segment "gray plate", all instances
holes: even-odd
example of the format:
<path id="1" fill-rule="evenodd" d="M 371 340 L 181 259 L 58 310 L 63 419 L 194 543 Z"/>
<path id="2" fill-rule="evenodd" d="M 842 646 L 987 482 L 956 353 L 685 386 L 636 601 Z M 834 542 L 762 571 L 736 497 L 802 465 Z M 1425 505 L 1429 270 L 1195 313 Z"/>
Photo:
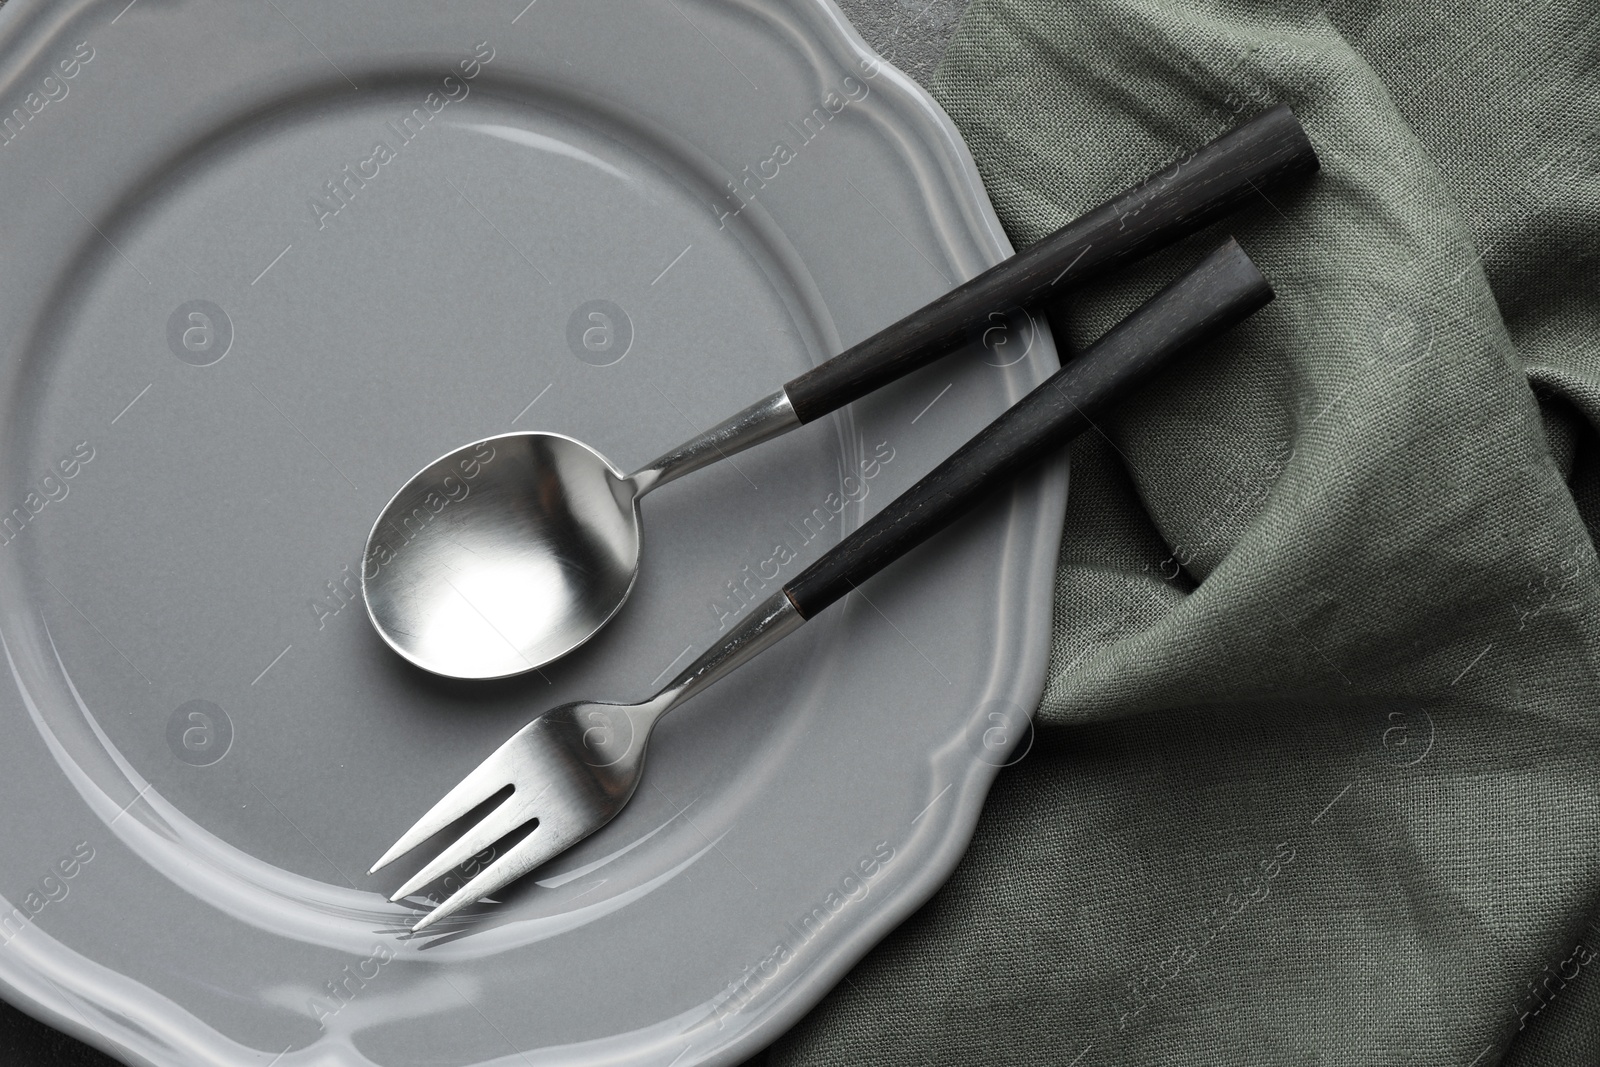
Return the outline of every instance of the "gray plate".
<path id="1" fill-rule="evenodd" d="M 581 696 L 632 699 L 709 642 L 744 603 L 787 579 L 1057 365 L 1042 328 L 974 347 L 834 417 L 651 496 L 642 577 L 630 605 L 597 641 L 541 674 L 493 684 L 455 684 L 414 671 L 382 646 L 352 598 L 364 531 L 396 485 L 438 453 L 470 439 L 532 426 L 579 436 L 631 468 L 1009 252 L 955 129 L 925 94 L 867 50 L 832 5 L 812 0 L 560 0 L 385 4 L 340 0 L 13 0 L 0 10 L 4 278 L 0 293 L 0 622 L 10 734 L 0 754 L 0 978 L 9 1000 L 135 1063 L 242 1064 L 734 1063 L 780 1033 L 949 874 L 1042 686 L 1066 470 L 1059 466 L 928 545 L 662 726 L 640 794 L 620 819 L 449 937 L 402 940 L 408 910 L 383 902 L 394 881 L 360 873 L 419 812 L 537 709 Z"/>

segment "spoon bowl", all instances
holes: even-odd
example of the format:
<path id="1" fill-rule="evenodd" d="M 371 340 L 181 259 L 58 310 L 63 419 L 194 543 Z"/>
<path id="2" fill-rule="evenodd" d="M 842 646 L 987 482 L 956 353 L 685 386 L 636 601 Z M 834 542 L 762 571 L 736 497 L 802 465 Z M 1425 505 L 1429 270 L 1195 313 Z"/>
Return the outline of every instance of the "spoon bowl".
<path id="1" fill-rule="evenodd" d="M 400 655 L 425 670 L 460 678 L 493 679 L 531 671 L 583 644 L 622 607 L 637 577 L 641 535 L 636 484 L 587 444 L 552 432 L 522 432 L 488 438 L 452 451 L 421 470 L 389 501 L 371 531 L 362 570 L 362 591 L 370 617 L 382 638 Z"/>

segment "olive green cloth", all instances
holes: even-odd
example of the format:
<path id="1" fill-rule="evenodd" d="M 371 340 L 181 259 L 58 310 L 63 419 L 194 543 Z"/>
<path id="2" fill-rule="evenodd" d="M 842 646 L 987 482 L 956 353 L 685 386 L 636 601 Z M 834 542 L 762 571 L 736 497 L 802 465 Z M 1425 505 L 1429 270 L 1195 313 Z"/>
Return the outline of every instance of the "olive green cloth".
<path id="1" fill-rule="evenodd" d="M 1324 163 L 1319 177 L 1256 204 L 1226 224 L 1277 287 L 1277 303 L 1170 373 L 1074 450 L 1073 485 L 1058 576 L 1051 669 L 1031 753 L 996 782 L 969 853 L 949 883 L 768 1054 L 779 1065 L 946 1064 L 1594 1064 L 1600 1061 L 1600 574 L 1592 535 L 1600 521 L 1600 9 L 1593 0 L 1341 0 L 1330 7 L 1198 0 L 973 0 L 932 87 L 969 142 L 1001 218 L 1020 247 L 1250 113 L 1287 101 L 1306 125 Z M 1220 237 L 1220 227 L 1052 313 L 1059 343 L 1081 347 Z"/>

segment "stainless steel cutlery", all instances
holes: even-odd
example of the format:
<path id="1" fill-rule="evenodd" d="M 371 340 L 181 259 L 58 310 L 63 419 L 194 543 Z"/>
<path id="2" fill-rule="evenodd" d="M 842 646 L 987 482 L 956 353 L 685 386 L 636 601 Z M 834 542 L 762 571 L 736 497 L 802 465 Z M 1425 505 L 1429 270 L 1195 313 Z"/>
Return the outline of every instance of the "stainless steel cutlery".
<path id="1" fill-rule="evenodd" d="M 1103 274 L 1108 268 L 1176 241 L 1284 180 L 1316 170 L 1316 154 L 1290 109 L 1280 106 L 1252 119 L 1161 172 L 803 375 L 725 421 L 627 476 L 591 446 L 563 435 L 537 432 L 510 434 L 470 443 L 425 466 L 385 507 L 369 535 L 362 573 L 363 597 L 375 629 L 396 652 L 427 671 L 462 678 L 496 678 L 534 670 L 582 645 L 622 608 L 638 576 L 642 497 L 679 477 L 823 416 L 963 345 L 972 326 Z"/>
<path id="2" fill-rule="evenodd" d="M 371 869 L 374 874 L 499 796 L 499 800 L 394 892 L 391 900 L 406 898 L 514 832 L 529 831 L 414 925 L 422 931 L 541 865 L 606 824 L 627 804 L 641 778 L 649 736 L 662 717 L 785 636 L 971 508 L 1009 478 L 1090 427 L 1113 405 L 1173 357 L 1225 330 L 1272 300 L 1272 288 L 1231 238 L 1023 398 L 917 483 L 755 609 L 724 638 L 653 696 L 637 703 L 575 702 L 540 714 L 496 750 L 409 828 Z M 632 485 L 594 503 L 624 513 Z M 853 396 L 874 387 L 863 380 Z M 703 452 L 689 464 L 710 461 Z"/>

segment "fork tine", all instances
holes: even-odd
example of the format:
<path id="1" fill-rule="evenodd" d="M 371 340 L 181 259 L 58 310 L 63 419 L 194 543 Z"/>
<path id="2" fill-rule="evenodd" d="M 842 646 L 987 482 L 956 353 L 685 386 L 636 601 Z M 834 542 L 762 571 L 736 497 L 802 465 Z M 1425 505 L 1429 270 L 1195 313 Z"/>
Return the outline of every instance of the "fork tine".
<path id="1" fill-rule="evenodd" d="M 398 901 L 452 870 L 526 822 L 531 816 L 531 803 L 522 797 L 519 790 L 486 815 L 395 891 L 389 900 Z"/>
<path id="2" fill-rule="evenodd" d="M 503 856 L 495 861 L 413 926 L 413 932 L 419 932 L 490 894 L 539 866 L 574 844 L 581 836 L 562 832 L 542 822 L 536 829 Z"/>
<path id="3" fill-rule="evenodd" d="M 505 756 L 504 746 L 486 759 L 455 786 L 409 829 L 395 843 L 368 871 L 369 875 L 375 873 L 460 818 L 513 781 Z"/>

